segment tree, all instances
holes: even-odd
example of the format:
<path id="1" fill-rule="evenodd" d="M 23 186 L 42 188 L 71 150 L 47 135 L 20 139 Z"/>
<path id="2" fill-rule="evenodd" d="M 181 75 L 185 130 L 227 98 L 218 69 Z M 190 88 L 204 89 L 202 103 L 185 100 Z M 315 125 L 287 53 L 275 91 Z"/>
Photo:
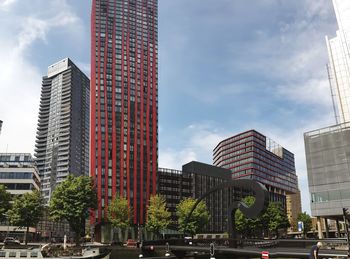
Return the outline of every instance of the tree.
<path id="1" fill-rule="evenodd" d="M 255 219 L 250 219 L 245 216 L 240 210 L 237 210 L 235 214 L 235 221 L 236 231 L 240 233 L 246 237 L 251 237 L 256 236 L 259 230 L 261 230 L 262 226 L 262 222 L 260 217 L 259 217 Z M 252 196 L 248 196 L 243 199 L 244 203 L 248 205 L 249 206 L 253 205 L 256 199 Z"/>
<path id="2" fill-rule="evenodd" d="M 265 212 L 262 216 L 262 220 L 264 225 L 267 226 L 268 230 L 271 232 L 275 232 L 275 233 L 278 238 L 278 230 L 284 228 L 282 229 L 287 229 L 290 225 L 288 218 L 280 202 L 270 202 Z"/>
<path id="3" fill-rule="evenodd" d="M 22 227 L 26 228 L 24 239 L 26 246 L 27 244 L 27 236 L 29 231 L 29 227 L 35 227 L 40 220 L 44 210 L 43 199 L 39 191 L 35 191 L 26 193 L 22 195 L 17 197 L 14 202 L 12 209 L 8 211 L 9 221 L 10 219 L 11 224 Z"/>
<path id="4" fill-rule="evenodd" d="M 204 225 L 208 223 L 210 218 L 208 209 L 204 201 L 199 202 L 199 203 L 196 208 L 193 212 L 187 223 L 185 221 L 191 210 L 197 200 L 192 198 L 184 198 L 176 207 L 176 214 L 178 218 L 179 231 L 184 233 L 188 233 L 192 235 L 196 234 L 200 229 L 204 227 Z"/>
<path id="5" fill-rule="evenodd" d="M 50 218 L 55 221 L 67 220 L 71 228 L 76 234 L 75 240 L 77 245 L 79 245 L 81 236 L 84 236 L 85 226 L 85 221 L 88 215 L 89 209 L 96 209 L 97 201 L 96 193 L 93 187 L 91 177 L 83 176 L 76 177 L 72 175 L 69 175 L 66 180 L 59 184 L 55 189 L 50 200 L 49 207 Z"/>
<path id="6" fill-rule="evenodd" d="M 7 219 L 7 213 L 11 207 L 11 203 L 10 203 L 12 199 L 10 193 L 6 191 L 6 187 L 4 185 L 0 185 L 0 221 L 3 221 Z"/>
<path id="7" fill-rule="evenodd" d="M 166 201 L 164 197 L 160 195 L 152 195 L 150 198 L 150 202 L 147 211 L 147 215 L 146 228 L 147 230 L 156 234 L 160 234 L 160 231 L 165 230 L 171 222 L 170 218 L 171 214 L 166 207 Z"/>
<path id="8" fill-rule="evenodd" d="M 297 221 L 299 221 L 303 222 L 304 227 L 303 230 L 304 237 L 306 237 L 307 232 L 311 230 L 312 224 L 312 220 L 310 216 L 305 212 L 303 212 L 299 214 L 297 218 Z"/>
<path id="9" fill-rule="evenodd" d="M 111 223 L 113 227 L 118 228 L 123 232 L 124 231 L 129 227 L 130 223 L 130 217 L 132 212 L 130 207 L 129 206 L 128 201 L 126 198 L 117 196 L 113 199 L 109 205 L 107 213 L 108 219 Z"/>

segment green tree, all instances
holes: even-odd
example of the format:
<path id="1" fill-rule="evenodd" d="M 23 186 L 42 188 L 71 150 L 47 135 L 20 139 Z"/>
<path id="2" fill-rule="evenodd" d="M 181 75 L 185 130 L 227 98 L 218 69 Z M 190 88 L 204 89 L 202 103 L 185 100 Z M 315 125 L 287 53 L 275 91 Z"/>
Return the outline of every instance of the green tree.
<path id="1" fill-rule="evenodd" d="M 24 239 L 26 246 L 27 244 L 27 236 L 29 231 L 29 227 L 35 227 L 40 220 L 44 209 L 43 200 L 42 196 L 41 196 L 40 192 L 35 190 L 36 191 L 26 193 L 22 195 L 15 198 L 14 203 L 12 207 L 8 212 L 9 219 L 11 224 L 22 227 L 26 228 Z"/>
<path id="2" fill-rule="evenodd" d="M 304 237 L 306 237 L 307 232 L 311 230 L 312 226 L 312 220 L 310 216 L 305 212 L 303 212 L 299 214 L 297 218 L 297 221 L 299 221 L 303 222 L 304 227 L 303 230 Z"/>
<path id="3" fill-rule="evenodd" d="M 281 229 L 287 229 L 290 225 L 287 215 L 282 206 L 281 203 L 277 202 L 270 202 L 265 212 L 262 216 L 262 221 L 269 231 L 270 232 L 275 233 L 278 238 L 278 230 Z"/>
<path id="4" fill-rule="evenodd" d="M 131 218 L 132 211 L 130 207 L 126 198 L 117 196 L 113 199 L 109 205 L 107 213 L 108 219 L 111 222 L 112 226 L 116 228 L 121 230 L 121 232 L 124 232 L 130 225 L 130 216 Z"/>
<path id="5" fill-rule="evenodd" d="M 152 195 L 150 198 L 150 202 L 147 210 L 147 214 L 146 229 L 151 232 L 156 233 L 154 234 L 159 235 L 161 231 L 166 229 L 171 222 L 170 218 L 171 214 L 166 207 L 166 201 L 164 197 L 160 195 Z"/>
<path id="6" fill-rule="evenodd" d="M 260 217 L 259 217 L 255 219 L 250 219 L 245 216 L 240 210 L 237 210 L 235 214 L 235 224 L 237 232 L 239 232 L 242 236 L 247 237 L 245 238 L 252 237 L 258 235 L 258 232 L 261 231 L 262 226 L 262 222 Z M 248 196 L 243 199 L 243 202 L 249 206 L 253 205 L 256 199 L 252 196 Z"/>
<path id="7" fill-rule="evenodd" d="M 179 231 L 184 233 L 188 233 L 192 235 L 192 236 L 202 229 L 209 221 L 210 216 L 206 205 L 204 201 L 199 202 L 196 208 L 193 212 L 187 223 L 185 221 L 191 210 L 197 200 L 192 198 L 184 198 L 176 207 L 176 214 L 178 218 Z"/>
<path id="8" fill-rule="evenodd" d="M 10 203 L 12 199 L 10 193 L 6 191 L 6 187 L 4 185 L 0 185 L 0 221 L 5 221 L 8 217 L 7 218 L 7 213 L 11 207 L 11 203 Z"/>
<path id="9" fill-rule="evenodd" d="M 88 215 L 89 209 L 95 209 L 97 204 L 97 200 L 96 193 L 93 187 L 91 178 L 86 176 L 82 176 L 76 177 L 70 174 L 65 181 L 64 181 L 56 187 L 53 193 L 49 204 L 49 208 L 50 218 L 55 221 L 67 220 L 69 224 L 71 229 L 75 232 L 76 236 L 75 240 L 77 245 L 79 245 L 81 236 L 85 235 L 84 234 L 85 226 L 85 221 Z"/>

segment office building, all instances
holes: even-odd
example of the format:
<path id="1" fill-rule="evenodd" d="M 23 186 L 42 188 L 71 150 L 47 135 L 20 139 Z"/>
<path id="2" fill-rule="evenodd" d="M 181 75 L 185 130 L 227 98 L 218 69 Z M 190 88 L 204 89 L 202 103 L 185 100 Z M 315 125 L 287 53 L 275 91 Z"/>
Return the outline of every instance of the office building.
<path id="1" fill-rule="evenodd" d="M 43 77 L 40 104 L 38 124 L 35 148 L 35 156 L 41 180 L 42 194 L 46 202 L 48 202 L 56 185 L 63 181 L 70 174 L 77 175 L 89 175 L 89 79 L 70 59 L 66 58 L 48 67 L 48 71 L 47 75 Z"/>
<path id="2" fill-rule="evenodd" d="M 177 219 L 176 214 L 176 207 L 182 199 L 190 197 L 197 199 L 216 186 L 231 179 L 231 175 L 229 170 L 202 163 L 195 161 L 193 161 L 182 166 L 182 171 L 171 169 L 159 168 L 157 178 L 157 193 L 165 197 L 169 211 L 172 213 L 172 219 L 175 224 L 170 225 L 170 228 L 177 229 L 176 223 Z M 227 231 L 227 209 L 233 200 L 233 192 L 229 189 L 225 189 L 213 193 L 204 199 L 210 214 L 209 222 L 202 231 L 206 233 L 221 233 Z"/>
<path id="3" fill-rule="evenodd" d="M 13 195 L 13 197 L 36 190 L 39 191 L 40 189 L 40 179 L 37 167 L 33 158 L 30 153 L 0 153 L 0 185 L 4 185 L 7 191 Z M 23 229 L 21 229 L 17 226 L 9 226 L 8 220 L 5 222 L 0 222 L 0 239 L 7 235 L 16 236 L 22 239 L 23 235 Z M 32 238 L 36 235 L 37 229 L 34 227 L 29 227 L 29 237 Z"/>
<path id="4" fill-rule="evenodd" d="M 122 1 L 92 0 L 91 37 L 91 83 L 91 153 L 90 160 L 91 176 L 95 179 L 98 196 L 98 207 L 91 219 L 96 231 L 95 236 L 99 240 L 99 233 L 110 230 L 106 224 L 107 208 L 111 199 L 117 195 L 126 197 L 133 210 L 132 221 L 133 225 L 141 225 L 145 224 L 146 207 L 151 195 L 156 193 L 156 183 L 158 148 L 158 32 L 158 0 L 128 0 Z"/>
<path id="5" fill-rule="evenodd" d="M 301 199 L 300 190 L 298 189 L 296 193 L 292 194 L 287 194 L 286 197 L 286 208 L 287 216 L 291 226 L 290 225 L 289 231 L 293 232 L 298 231 L 297 225 L 298 221 L 297 219 L 299 214 L 302 212 Z"/>
<path id="6" fill-rule="evenodd" d="M 328 50 L 329 60 L 327 67 L 331 89 L 336 120 L 336 123 L 342 123 L 350 121 L 350 35 L 350 2 L 345 0 L 333 0 L 333 3 L 339 29 L 336 33 L 336 36 L 330 39 L 326 36 L 326 41 Z"/>
<path id="7" fill-rule="evenodd" d="M 344 123 L 325 128 L 319 129 L 305 133 L 304 136 L 308 178 L 309 189 L 311 196 L 311 212 L 312 216 L 326 218 L 341 219 L 343 213 L 342 208 L 350 208 L 350 176 L 349 172 L 350 162 L 350 123 Z"/>
<path id="8" fill-rule="evenodd" d="M 286 209 L 286 195 L 297 191 L 297 176 L 295 171 L 294 156 L 293 154 L 272 140 L 260 133 L 254 130 L 250 130 L 226 139 L 220 142 L 213 150 L 213 165 L 220 167 L 225 168 L 230 170 L 232 179 L 253 179 L 258 181 L 265 185 L 270 194 L 270 201 L 276 201 L 281 202 L 282 206 Z"/>
<path id="9" fill-rule="evenodd" d="M 187 198 L 192 197 L 192 189 L 193 179 L 192 174 L 188 173 L 184 173 L 183 171 L 174 169 L 164 168 L 158 168 L 157 177 L 157 194 L 163 196 L 166 200 L 167 208 L 171 214 L 171 218 L 172 222 L 168 228 L 175 231 L 178 227 L 177 222 L 176 211 L 176 207 L 180 202 L 183 199 Z"/>
<path id="10" fill-rule="evenodd" d="M 37 167 L 36 168 L 35 162 L 30 153 L 0 153 L 0 183 L 6 187 L 7 191 L 14 195 L 18 195 L 33 191 L 34 190 L 40 190 L 40 179 Z"/>

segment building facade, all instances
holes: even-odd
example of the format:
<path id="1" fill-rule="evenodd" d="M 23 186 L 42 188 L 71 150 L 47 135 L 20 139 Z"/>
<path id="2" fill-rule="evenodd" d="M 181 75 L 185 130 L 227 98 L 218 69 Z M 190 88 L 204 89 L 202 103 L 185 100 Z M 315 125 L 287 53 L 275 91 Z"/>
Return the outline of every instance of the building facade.
<path id="1" fill-rule="evenodd" d="M 302 212 L 301 199 L 300 191 L 299 188 L 295 194 L 287 194 L 286 197 L 286 208 L 287 216 L 291 226 L 290 225 L 289 231 L 296 232 L 294 231 L 298 231 L 297 225 L 298 219 L 297 221 L 298 215 Z"/>
<path id="2" fill-rule="evenodd" d="M 307 164 L 308 181 L 311 198 L 311 214 L 316 217 L 333 218 L 342 219 L 342 208 L 350 208 L 350 176 L 349 172 L 350 162 L 350 123 L 345 123 L 304 133 L 305 148 Z"/>
<path id="3" fill-rule="evenodd" d="M 274 201 L 281 202 L 283 207 L 286 208 L 286 194 L 297 192 L 297 176 L 295 170 L 294 155 L 290 152 L 272 140 L 260 133 L 254 130 L 250 130 L 226 139 L 220 142 L 213 150 L 213 165 L 220 167 L 225 168 L 230 170 L 232 179 L 254 179 L 264 184 L 267 188 L 270 194 L 270 201 Z"/>
<path id="4" fill-rule="evenodd" d="M 332 95 L 335 114 L 336 119 L 336 123 L 342 123 L 350 121 L 350 17 L 350 2 L 345 0 L 333 0 L 333 4 L 338 24 L 339 29 L 336 33 L 336 36 L 330 39 L 326 36 L 326 40 L 329 58 L 329 62 L 327 66 Z"/>
<path id="5" fill-rule="evenodd" d="M 80 175 L 89 175 L 89 92 L 90 82 L 87 77 L 70 59 L 66 58 L 48 67 L 48 75 L 43 77 L 40 104 L 38 124 L 35 148 L 35 157 L 41 180 L 42 194 L 46 202 L 48 202 L 56 185 L 63 181 L 69 174 Z"/>
<path id="6" fill-rule="evenodd" d="M 182 166 L 182 171 L 171 169 L 159 168 L 157 178 L 157 193 L 165 197 L 167 203 L 167 207 L 172 215 L 172 220 L 175 224 L 171 224 L 170 228 L 177 229 L 176 207 L 182 199 L 190 197 L 196 199 L 200 198 L 204 194 L 216 186 L 231 179 L 229 170 L 202 163 L 195 161 L 193 161 Z M 228 189 L 224 190 L 220 190 L 210 195 L 204 200 L 209 211 L 210 219 L 208 223 L 202 231 L 206 233 L 221 233 L 227 231 L 227 212 L 233 194 L 231 190 Z"/>
<path id="7" fill-rule="evenodd" d="M 98 207 L 91 219 L 97 228 L 105 226 L 108 205 L 112 198 L 118 195 L 126 197 L 133 210 L 132 223 L 136 225 L 141 225 L 145 223 L 146 206 L 151 195 L 156 193 L 156 182 L 158 150 L 158 27 L 158 0 L 92 0 L 91 39 L 91 136 L 90 140 L 91 152 L 90 161 L 91 175 L 95 180 L 98 196 Z"/>
<path id="8" fill-rule="evenodd" d="M 40 180 L 39 173 L 34 160 L 30 153 L 0 153 L 0 184 L 4 185 L 9 193 L 13 195 L 20 195 L 35 190 L 40 191 Z"/>
<path id="9" fill-rule="evenodd" d="M 0 153 L 0 185 L 4 185 L 7 191 L 14 196 L 21 195 L 35 190 L 40 191 L 40 179 L 38 170 L 35 162 L 33 157 L 28 153 Z M 21 229 L 17 226 L 10 226 L 8 221 L 4 222 L 0 222 L 0 240 L 9 235 L 17 237 L 22 239 L 23 235 L 23 229 Z M 29 237 L 32 238 L 36 236 L 37 230 L 35 227 L 29 227 Z"/>
<path id="10" fill-rule="evenodd" d="M 157 177 L 157 193 L 164 197 L 166 200 L 167 205 L 167 209 L 171 212 L 171 219 L 172 221 L 169 227 L 172 231 L 177 229 L 176 207 L 180 202 L 181 200 L 187 198 L 192 197 L 192 193 L 193 175 L 190 173 L 184 173 L 183 171 L 179 170 L 164 168 L 158 168 Z"/>
<path id="11" fill-rule="evenodd" d="M 182 166 L 182 171 L 188 174 L 192 174 L 192 186 L 191 193 L 193 198 L 199 198 L 210 190 L 216 186 L 228 181 L 230 181 L 231 177 L 230 171 L 226 169 L 203 163 L 195 161 L 193 161 Z M 233 200 L 233 192 L 227 188 L 223 190 L 219 190 L 211 194 L 204 200 L 206 204 L 209 211 L 210 217 L 209 222 L 205 228 L 204 232 L 227 232 L 227 211 L 229 206 Z"/>

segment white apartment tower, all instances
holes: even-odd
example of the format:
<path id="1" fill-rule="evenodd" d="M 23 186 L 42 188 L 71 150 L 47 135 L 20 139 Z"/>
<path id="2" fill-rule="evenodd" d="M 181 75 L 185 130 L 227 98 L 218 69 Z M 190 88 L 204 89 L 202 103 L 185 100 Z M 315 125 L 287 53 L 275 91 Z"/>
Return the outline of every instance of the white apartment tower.
<path id="1" fill-rule="evenodd" d="M 339 29 L 334 38 L 330 39 L 326 37 L 327 46 L 329 55 L 329 62 L 327 66 L 330 83 L 335 115 L 337 124 L 350 121 L 350 0 L 333 0 L 333 4 Z"/>

